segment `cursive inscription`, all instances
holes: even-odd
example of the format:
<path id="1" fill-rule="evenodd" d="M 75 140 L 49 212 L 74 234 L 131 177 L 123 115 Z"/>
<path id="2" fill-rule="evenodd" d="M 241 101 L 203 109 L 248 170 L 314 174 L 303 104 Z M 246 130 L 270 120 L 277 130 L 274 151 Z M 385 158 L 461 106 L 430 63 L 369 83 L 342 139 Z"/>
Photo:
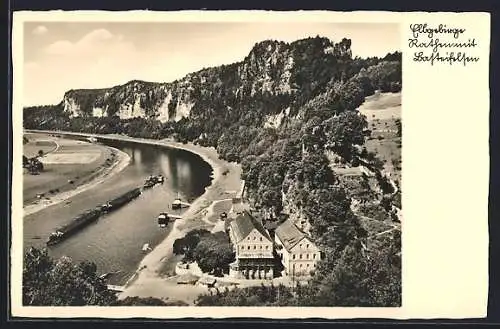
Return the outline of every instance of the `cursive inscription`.
<path id="1" fill-rule="evenodd" d="M 428 63 L 432 66 L 437 63 L 456 64 L 463 64 L 464 66 L 470 63 L 474 63 L 479 61 L 479 57 L 473 56 L 471 51 L 479 45 L 474 37 L 465 37 L 466 29 L 459 27 L 450 27 L 445 24 L 440 24 L 434 27 L 430 26 L 426 23 L 422 24 L 410 24 L 411 38 L 407 39 L 409 48 L 414 49 L 413 58 L 413 62 Z"/>

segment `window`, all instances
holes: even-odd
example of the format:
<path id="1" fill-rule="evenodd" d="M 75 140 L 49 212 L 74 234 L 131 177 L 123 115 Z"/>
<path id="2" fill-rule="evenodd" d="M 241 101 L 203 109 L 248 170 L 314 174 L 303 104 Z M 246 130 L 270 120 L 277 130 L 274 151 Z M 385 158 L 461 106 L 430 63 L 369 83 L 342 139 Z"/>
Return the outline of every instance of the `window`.
<path id="1" fill-rule="evenodd" d="M 263 241 L 262 237 L 260 237 L 260 241 Z"/>
<path id="2" fill-rule="evenodd" d="M 299 258 L 302 259 L 302 254 L 301 255 L 300 253 Z"/>
<path id="3" fill-rule="evenodd" d="M 306 259 L 309 259 L 309 254 L 306 254 Z"/>
<path id="4" fill-rule="evenodd" d="M 300 244 L 299 247 L 302 248 L 302 244 Z"/>
<path id="5" fill-rule="evenodd" d="M 309 244 L 308 245 L 307 243 L 306 248 L 309 248 Z"/>
<path id="6" fill-rule="evenodd" d="M 306 264 L 306 267 L 309 267 L 309 264 Z"/>
<path id="7" fill-rule="evenodd" d="M 248 237 L 247 240 L 250 240 L 250 237 Z"/>
<path id="8" fill-rule="evenodd" d="M 313 254 L 313 259 L 316 259 L 316 254 Z"/>
<path id="9" fill-rule="evenodd" d="M 300 264 L 299 267 L 302 268 L 302 265 L 304 264 Z"/>
<path id="10" fill-rule="evenodd" d="M 257 238 L 254 236 L 253 239 L 254 240 Z"/>
<path id="11" fill-rule="evenodd" d="M 244 246 L 242 244 L 241 249 L 244 249 Z"/>
<path id="12" fill-rule="evenodd" d="M 265 249 L 268 250 L 268 247 L 270 247 L 266 245 Z"/>
<path id="13" fill-rule="evenodd" d="M 250 250 L 250 246 L 249 245 L 247 249 Z"/>
<path id="14" fill-rule="evenodd" d="M 262 244 L 260 247 L 261 251 L 262 249 Z"/>
<path id="15" fill-rule="evenodd" d="M 293 254 L 292 258 L 295 259 L 295 254 Z"/>
<path id="16" fill-rule="evenodd" d="M 256 249 L 256 245 L 254 245 L 253 247 L 254 251 Z"/>

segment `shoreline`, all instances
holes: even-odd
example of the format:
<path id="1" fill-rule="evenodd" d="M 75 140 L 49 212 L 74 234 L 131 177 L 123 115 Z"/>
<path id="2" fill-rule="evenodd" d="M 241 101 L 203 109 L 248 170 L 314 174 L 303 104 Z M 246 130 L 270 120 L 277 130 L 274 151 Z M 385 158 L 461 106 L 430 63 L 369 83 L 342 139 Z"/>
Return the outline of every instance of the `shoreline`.
<path id="1" fill-rule="evenodd" d="M 241 166 L 235 162 L 231 163 L 219 158 L 219 155 L 214 147 L 204 147 L 190 143 L 185 144 L 167 139 L 157 140 L 131 137 L 113 134 L 106 135 L 57 131 L 48 132 L 66 135 L 93 137 L 104 139 L 140 143 L 184 150 L 197 155 L 212 167 L 211 183 L 206 188 L 203 194 L 196 198 L 186 212 L 184 212 L 181 219 L 175 221 L 172 228 L 162 241 L 143 257 L 136 270 L 129 278 L 123 286 L 124 290 L 119 296 L 119 298 L 130 296 L 148 297 L 147 291 L 154 291 L 156 287 L 163 286 L 165 282 L 161 272 L 165 262 L 173 256 L 173 242 L 177 239 L 182 237 L 188 232 L 196 227 L 189 224 L 211 225 L 204 220 L 205 214 L 203 212 L 217 201 L 229 199 L 232 194 L 239 189 L 241 181 Z M 46 133 L 49 131 L 28 130 L 29 131 Z M 221 175 L 225 170 L 229 170 L 226 175 Z"/>
<path id="2" fill-rule="evenodd" d="M 107 148 L 117 153 L 117 159 L 109 168 L 104 168 L 94 177 L 88 182 L 78 186 L 73 189 L 53 195 L 49 201 L 38 203 L 29 204 L 23 207 L 23 217 L 31 215 L 49 207 L 59 204 L 68 200 L 69 199 L 102 183 L 106 180 L 122 171 L 129 165 L 131 158 L 127 153 L 109 146 L 104 146 Z M 43 134 L 47 132 L 39 132 Z"/>

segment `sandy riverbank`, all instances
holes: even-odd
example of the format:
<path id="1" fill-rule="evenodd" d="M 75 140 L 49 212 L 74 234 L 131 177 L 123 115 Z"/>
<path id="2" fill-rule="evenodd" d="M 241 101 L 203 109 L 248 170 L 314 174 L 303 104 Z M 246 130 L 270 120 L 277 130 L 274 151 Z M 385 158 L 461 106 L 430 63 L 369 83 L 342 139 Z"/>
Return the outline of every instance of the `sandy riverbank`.
<path id="1" fill-rule="evenodd" d="M 75 184 L 75 188 L 50 195 L 50 199 L 42 199 L 35 203 L 29 204 L 23 207 L 24 216 L 28 216 L 48 207 L 58 204 L 67 200 L 70 198 L 75 196 L 82 192 L 95 187 L 102 183 L 108 178 L 113 176 L 119 173 L 129 165 L 130 161 L 129 155 L 115 148 L 110 147 L 106 147 L 110 153 L 116 154 L 112 162 L 107 166 L 100 166 L 90 178 L 82 184 Z"/>

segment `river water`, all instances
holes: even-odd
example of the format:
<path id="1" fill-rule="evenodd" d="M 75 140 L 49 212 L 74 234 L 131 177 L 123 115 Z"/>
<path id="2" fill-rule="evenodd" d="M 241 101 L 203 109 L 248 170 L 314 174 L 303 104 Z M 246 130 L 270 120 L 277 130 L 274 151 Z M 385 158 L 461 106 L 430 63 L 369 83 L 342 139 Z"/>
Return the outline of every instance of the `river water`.
<path id="1" fill-rule="evenodd" d="M 111 277 L 110 283 L 123 284 L 133 273 L 144 256 L 143 245 L 147 243 L 153 248 L 166 237 L 172 226 L 161 228 L 157 225 L 157 215 L 163 211 L 181 215 L 182 211 L 170 209 L 172 201 L 179 196 L 185 201 L 191 202 L 202 194 L 211 181 L 212 168 L 198 156 L 192 153 L 182 150 L 128 142 L 101 140 L 103 144 L 117 148 L 129 154 L 132 162 L 126 169 L 96 187 L 72 197 L 65 203 L 55 205 L 24 218 L 24 250 L 32 246 L 45 247 L 45 242 L 50 233 L 84 211 L 95 207 L 134 188 L 142 185 L 146 177 L 152 174 L 162 174 L 166 179 L 165 183 L 145 191 L 136 199 L 121 208 L 102 217 L 96 222 L 84 228 L 60 243 L 47 248 L 52 257 L 70 256 L 74 261 L 90 261 L 96 264 L 99 273 L 118 272 Z"/>

